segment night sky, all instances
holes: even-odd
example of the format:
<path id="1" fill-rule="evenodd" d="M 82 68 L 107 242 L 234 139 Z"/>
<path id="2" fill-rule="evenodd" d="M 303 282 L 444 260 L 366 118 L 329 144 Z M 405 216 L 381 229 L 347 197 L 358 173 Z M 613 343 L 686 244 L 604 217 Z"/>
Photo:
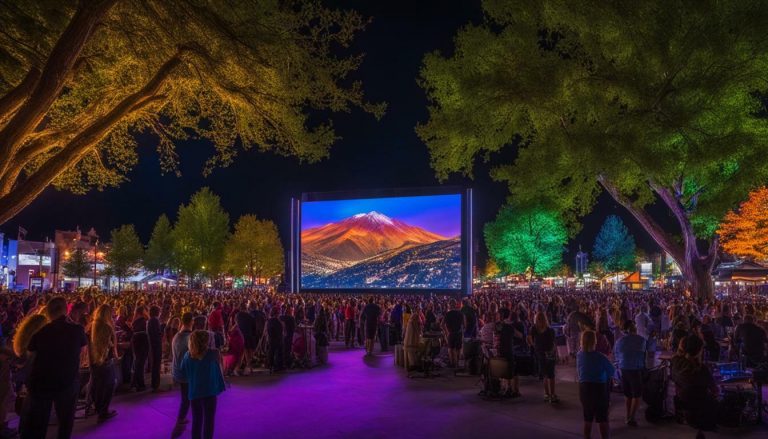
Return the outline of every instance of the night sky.
<path id="1" fill-rule="evenodd" d="M 206 185 L 219 195 L 233 225 L 240 215 L 251 213 L 277 222 L 287 251 L 289 239 L 289 198 L 308 192 L 385 188 L 427 187 L 439 184 L 429 164 L 428 150 L 415 134 L 414 125 L 427 119 L 426 98 L 416 81 L 424 54 L 436 50 L 449 54 L 457 30 L 471 21 L 478 22 L 482 16 L 479 1 L 391 1 L 336 1 L 343 8 L 352 8 L 373 19 L 365 31 L 359 35 L 353 49 L 365 53 L 365 60 L 354 78 L 362 80 L 369 101 L 388 103 L 387 113 L 381 121 L 360 111 L 335 115 L 333 119 L 336 134 L 342 137 L 331 149 L 330 158 L 314 164 L 299 164 L 297 159 L 252 151 L 242 153 L 232 166 L 215 170 L 207 179 L 202 174 L 203 163 L 214 151 L 210 144 L 194 141 L 179 144 L 181 177 L 161 174 L 153 137 L 140 136 L 140 162 L 129 175 L 130 181 L 117 188 L 80 196 L 49 189 L 15 218 L 0 227 L 10 237 L 15 238 L 19 224 L 28 230 L 27 240 L 53 238 L 54 229 L 94 228 L 106 239 L 110 230 L 122 224 L 134 223 L 142 240 L 146 241 L 158 216 L 165 213 L 174 221 L 179 204 L 188 202 L 191 195 Z M 464 185 L 474 188 L 476 239 L 482 236 L 481 225 L 492 219 L 508 195 L 505 184 L 492 181 L 488 175 L 489 166 L 481 163 L 476 166 L 474 181 L 456 175 L 445 184 Z M 610 214 L 619 214 L 635 236 L 639 246 L 657 252 L 657 247 L 622 208 L 603 194 L 593 213 L 585 218 L 583 231 L 570 243 L 566 259 L 571 264 L 580 243 L 588 251 L 604 218 Z M 491 159 L 513 161 L 515 152 L 511 147 Z M 480 242 L 478 257 L 481 267 L 486 259 L 485 244 Z"/>

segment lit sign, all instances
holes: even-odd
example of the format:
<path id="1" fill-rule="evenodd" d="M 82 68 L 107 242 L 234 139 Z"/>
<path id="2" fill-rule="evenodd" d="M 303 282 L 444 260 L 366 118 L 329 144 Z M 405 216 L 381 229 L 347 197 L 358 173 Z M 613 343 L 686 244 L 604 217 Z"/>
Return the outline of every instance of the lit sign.
<path id="1" fill-rule="evenodd" d="M 19 254 L 18 265 L 27 266 L 36 266 L 40 265 L 50 267 L 51 265 L 51 256 L 42 256 L 42 264 L 41 261 L 41 257 L 37 255 L 31 254 Z"/>

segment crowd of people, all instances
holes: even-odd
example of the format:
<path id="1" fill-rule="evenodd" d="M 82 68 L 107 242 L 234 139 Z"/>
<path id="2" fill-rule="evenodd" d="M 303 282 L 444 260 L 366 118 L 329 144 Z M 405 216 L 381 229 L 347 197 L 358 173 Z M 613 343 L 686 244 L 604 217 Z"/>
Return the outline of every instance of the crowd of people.
<path id="1" fill-rule="evenodd" d="M 66 293 L 0 293 L 0 326 L 4 348 L 0 352 L 0 437 L 44 438 L 53 407 L 60 439 L 71 436 L 76 408 L 104 423 L 118 414 L 109 406 L 116 386 L 133 391 L 164 391 L 163 376 L 170 376 L 181 394 L 174 436 L 184 431 L 191 408 L 193 438 L 213 436 L 217 397 L 225 388 L 226 376 L 249 375 L 262 366 L 276 373 L 314 361 L 327 362 L 329 344 L 336 339 L 348 348 L 364 347 L 366 356 L 372 355 L 377 341 L 383 350 L 402 343 L 406 356 L 413 355 L 426 334 L 439 334 L 445 343 L 448 367 L 459 368 L 467 340 L 476 340 L 494 356 L 505 359 L 509 374 L 502 382 L 501 395 L 511 398 L 521 398 L 519 376 L 535 372 L 543 382 L 544 400 L 555 405 L 560 401 L 554 381 L 559 357 L 566 356 L 575 360 L 584 415 L 584 436 L 589 437 L 595 421 L 602 437 L 608 437 L 608 392 L 617 373 L 626 399 L 626 424 L 635 427 L 648 354 L 663 350 L 676 352 L 671 361 L 672 376 L 693 426 L 709 429 L 716 388 L 706 362 L 734 358 L 753 367 L 766 362 L 766 325 L 768 305 L 765 295 L 733 294 L 700 304 L 675 289 L 628 293 L 565 289 L 480 290 L 468 298 L 428 295 L 283 294 L 262 288 L 231 291 L 176 290 L 107 293 L 92 289 Z M 20 414 L 19 432 L 9 428 L 6 421 L 12 409 Z M 720 341 L 730 340 L 730 350 L 722 351 Z M 406 363 L 418 368 L 418 358 L 406 358 Z M 308 351 L 317 358 L 307 359 Z"/>

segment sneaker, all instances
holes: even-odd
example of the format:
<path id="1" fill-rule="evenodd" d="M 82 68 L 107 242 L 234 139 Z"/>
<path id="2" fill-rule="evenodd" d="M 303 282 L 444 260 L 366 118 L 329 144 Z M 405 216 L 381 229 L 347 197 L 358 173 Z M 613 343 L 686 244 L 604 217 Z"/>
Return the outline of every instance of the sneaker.
<path id="1" fill-rule="evenodd" d="M 559 397 L 556 395 L 552 395 L 549 402 L 555 404 L 555 403 L 559 403 L 560 401 Z"/>
<path id="2" fill-rule="evenodd" d="M 626 421 L 626 425 L 630 426 L 631 427 L 637 427 L 638 425 L 635 419 L 630 419 Z"/>
<path id="3" fill-rule="evenodd" d="M 547 394 L 545 394 L 544 397 L 544 402 L 548 402 L 547 403 L 551 402 L 551 396 Z"/>

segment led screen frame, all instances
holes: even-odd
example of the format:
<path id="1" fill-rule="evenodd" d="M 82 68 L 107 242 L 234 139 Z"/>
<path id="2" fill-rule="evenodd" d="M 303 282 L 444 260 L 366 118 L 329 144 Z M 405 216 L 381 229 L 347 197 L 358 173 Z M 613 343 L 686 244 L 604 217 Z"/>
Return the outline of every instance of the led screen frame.
<path id="1" fill-rule="evenodd" d="M 326 192 L 304 193 L 300 197 L 291 199 L 291 248 L 289 256 L 290 291 L 295 292 L 353 293 L 410 294 L 470 294 L 472 286 L 473 250 L 472 189 L 457 187 L 434 187 L 426 188 L 392 189 L 364 191 Z M 459 195 L 461 208 L 461 231 L 460 235 L 461 251 L 460 288 L 410 288 L 388 287 L 334 288 L 316 288 L 302 286 L 302 262 L 301 245 L 302 211 L 303 203 L 318 201 L 338 201 L 404 197 L 435 196 L 440 195 Z"/>

